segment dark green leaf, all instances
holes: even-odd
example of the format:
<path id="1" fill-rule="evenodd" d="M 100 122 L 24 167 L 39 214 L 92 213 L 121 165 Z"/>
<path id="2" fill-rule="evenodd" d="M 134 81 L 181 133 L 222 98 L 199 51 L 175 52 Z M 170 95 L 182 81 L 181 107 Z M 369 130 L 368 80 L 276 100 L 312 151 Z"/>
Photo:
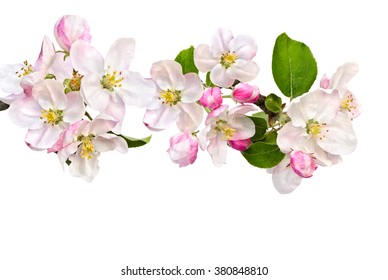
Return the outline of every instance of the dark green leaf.
<path id="1" fill-rule="evenodd" d="M 286 156 L 282 153 L 277 145 L 270 144 L 262 142 L 256 142 L 251 145 L 250 148 L 243 152 L 242 154 L 248 162 L 252 165 L 256 167 L 263 168 L 270 168 L 275 166 Z"/>
<path id="2" fill-rule="evenodd" d="M 175 61 L 179 63 L 182 67 L 182 70 L 183 74 L 189 73 L 193 72 L 198 74 L 198 70 L 194 62 L 194 48 L 192 45 L 190 48 L 183 50 L 179 53 L 175 59 Z"/>
<path id="3" fill-rule="evenodd" d="M 265 107 L 269 110 L 274 113 L 277 113 L 281 111 L 282 109 L 282 99 L 276 95 L 275 94 L 271 94 L 267 96 L 265 100 Z"/>
<path id="4" fill-rule="evenodd" d="M 256 142 L 262 138 L 266 132 L 267 128 L 268 128 L 267 123 L 267 121 L 263 118 L 255 117 L 251 116 L 253 117 L 248 117 L 254 122 L 255 126 L 255 135 L 251 138 L 252 142 Z"/>
<path id="5" fill-rule="evenodd" d="M 9 105 L 1 101 L 0 102 L 0 111 L 1 111 L 5 110 L 9 108 Z"/>
<path id="6" fill-rule="evenodd" d="M 209 87 L 216 87 L 216 85 L 214 85 L 210 78 L 210 72 L 207 72 L 206 77 L 206 85 Z"/>
<path id="7" fill-rule="evenodd" d="M 121 137 L 127 142 L 128 148 L 132 148 L 139 147 L 145 145 L 150 142 L 152 135 L 149 136 L 145 138 L 141 139 L 134 138 L 126 136 L 120 134 L 116 134 L 117 136 Z"/>
<path id="8" fill-rule="evenodd" d="M 264 138 L 263 142 L 270 144 L 277 145 L 277 131 L 271 131 L 267 133 Z"/>
<path id="9" fill-rule="evenodd" d="M 284 95 L 292 99 L 305 93 L 308 92 L 315 80 L 317 75 L 317 64 L 308 46 L 301 42 L 296 41 L 288 37 L 286 33 L 280 34 L 276 40 L 273 52 L 272 67 L 273 76 L 276 83 L 279 88 Z"/>
<path id="10" fill-rule="evenodd" d="M 252 117 L 261 118 L 266 120 L 266 121 L 268 125 L 268 115 L 264 112 L 259 112 L 254 114 L 253 113 Z"/>

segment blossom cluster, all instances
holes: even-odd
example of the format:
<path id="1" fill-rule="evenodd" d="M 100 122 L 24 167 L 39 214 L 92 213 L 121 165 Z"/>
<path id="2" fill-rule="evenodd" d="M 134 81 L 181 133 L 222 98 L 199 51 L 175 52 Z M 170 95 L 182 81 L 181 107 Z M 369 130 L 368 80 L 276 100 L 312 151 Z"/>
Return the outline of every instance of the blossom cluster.
<path id="1" fill-rule="evenodd" d="M 33 150 L 55 153 L 63 167 L 68 166 L 71 174 L 91 182 L 98 172 L 98 158 L 101 153 L 114 150 L 124 153 L 130 148 L 147 144 L 149 139 L 135 139 L 121 135 L 121 129 L 128 105 L 144 108 L 144 125 L 151 131 L 159 131 L 175 126 L 180 132 L 170 138 L 168 152 L 172 161 L 181 167 L 191 165 L 196 161 L 199 150 L 207 151 L 216 167 L 227 163 L 227 149 L 237 150 L 254 166 L 268 169 L 272 176 L 275 188 L 281 193 L 291 193 L 301 182 L 303 178 L 311 178 L 318 166 L 328 166 L 341 162 L 341 156 L 353 152 L 357 143 L 351 121 L 360 114 L 360 105 L 347 85 L 359 69 L 355 63 L 347 63 L 339 67 L 332 77 L 324 76 L 316 90 L 309 90 L 316 77 L 316 62 L 307 46 L 288 37 L 285 33 L 279 36 L 275 44 L 273 60 L 273 76 L 280 90 L 290 101 L 284 103 L 282 98 L 274 94 L 263 95 L 253 81 L 259 73 L 259 67 L 254 60 L 257 52 L 257 45 L 254 39 L 247 35 L 234 35 L 228 29 L 218 29 L 208 44 L 203 44 L 181 51 L 174 60 L 164 60 L 153 63 L 148 78 L 129 68 L 135 52 L 135 40 L 131 38 L 120 38 L 113 43 L 105 57 L 91 43 L 92 36 L 87 21 L 79 16 L 65 15 L 56 22 L 54 31 L 57 47 L 48 37 L 44 37 L 40 53 L 35 63 L 25 62 L 0 66 L 0 103 L 2 111 L 7 109 L 10 119 L 17 125 L 27 128 L 25 143 Z M 307 61 L 298 61 L 291 51 L 304 52 Z M 286 74 L 305 81 L 297 85 L 288 79 Z M 308 72 L 302 69 L 306 66 L 313 65 Z M 286 61 L 294 60 L 292 67 Z M 291 44 L 293 49 L 284 51 Z"/>

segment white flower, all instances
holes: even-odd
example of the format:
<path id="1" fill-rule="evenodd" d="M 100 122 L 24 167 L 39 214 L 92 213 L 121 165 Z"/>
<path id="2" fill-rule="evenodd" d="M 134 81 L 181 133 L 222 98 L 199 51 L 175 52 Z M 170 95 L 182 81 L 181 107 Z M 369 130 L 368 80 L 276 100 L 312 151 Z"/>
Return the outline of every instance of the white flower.
<path id="1" fill-rule="evenodd" d="M 143 122 L 150 130 L 162 130 L 167 128 L 175 122 L 176 122 L 179 129 L 183 132 L 193 132 L 199 125 L 203 118 L 203 110 L 200 105 L 196 103 L 201 97 L 203 91 L 201 81 L 197 74 L 193 73 L 182 74 L 182 68 L 180 64 L 174 61 L 168 60 L 153 63 L 151 70 L 151 76 L 157 86 L 157 91 L 152 103 L 147 108 Z"/>
<path id="2" fill-rule="evenodd" d="M 323 165 L 329 165 L 334 164 L 340 161 L 340 156 L 353 152 L 356 147 L 357 143 L 356 137 L 352 127 L 352 124 L 346 113 L 340 111 L 340 101 L 338 91 L 334 90 L 332 93 L 328 93 L 321 89 L 319 89 L 293 100 L 289 108 L 288 113 L 291 121 L 283 126 L 278 133 L 277 143 L 283 153 L 288 153 L 292 150 L 300 150 L 310 154 L 316 159 L 318 164 Z"/>
<path id="3" fill-rule="evenodd" d="M 206 72 L 210 71 L 210 78 L 213 83 L 219 86 L 227 88 L 232 86 L 236 79 L 242 82 L 248 82 L 252 80 L 257 76 L 259 69 L 256 63 L 252 61 L 253 57 L 256 55 L 257 47 L 255 42 L 250 36 L 244 35 L 239 35 L 234 38 L 232 33 L 226 29 L 218 29 L 215 35 L 212 39 L 211 46 L 202 44 L 195 48 L 194 56 L 194 60 L 197 67 L 201 72 Z"/>

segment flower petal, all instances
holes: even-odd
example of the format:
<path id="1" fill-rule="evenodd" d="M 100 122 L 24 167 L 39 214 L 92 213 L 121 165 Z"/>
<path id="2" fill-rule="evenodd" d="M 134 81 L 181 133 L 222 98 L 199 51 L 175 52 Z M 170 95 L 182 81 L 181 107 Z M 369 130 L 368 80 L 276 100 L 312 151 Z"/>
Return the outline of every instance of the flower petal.
<path id="1" fill-rule="evenodd" d="M 227 53 L 229 51 L 228 46 L 228 45 L 233 38 L 233 35 L 231 31 L 227 29 L 221 28 L 219 28 L 214 35 L 211 40 L 210 49 L 213 55 L 217 57 L 220 57 L 223 53 Z"/>
<path id="2" fill-rule="evenodd" d="M 303 178 L 294 173 L 292 169 L 289 164 L 290 160 L 288 156 L 287 156 L 273 169 L 272 178 L 272 179 L 274 186 L 279 193 L 283 194 L 287 194 L 293 192 L 300 184 Z"/>
<path id="3" fill-rule="evenodd" d="M 72 155 L 68 158 L 71 162 L 69 169 L 70 173 L 75 177 L 80 177 L 86 181 L 91 182 L 97 174 L 99 170 L 99 164 L 98 166 L 99 160 L 98 161 L 99 153 L 95 154 L 92 158 L 88 159 L 86 158 L 82 158 L 80 155 L 80 147 L 76 155 Z"/>
<path id="4" fill-rule="evenodd" d="M 128 148 L 127 144 L 123 138 L 112 134 L 104 134 L 94 138 L 93 143 L 95 150 L 99 152 L 105 152 L 113 150 L 117 150 L 121 153 L 127 153 L 128 149 Z"/>
<path id="5" fill-rule="evenodd" d="M 311 144 L 308 143 L 309 136 L 305 129 L 305 128 L 293 126 L 291 122 L 286 124 L 278 131 L 277 144 L 283 153 L 289 153 L 293 150 L 301 150 L 307 152 L 311 152 Z"/>
<path id="6" fill-rule="evenodd" d="M 259 67 L 258 66 L 255 62 L 251 60 L 237 59 L 236 62 L 227 69 L 227 75 L 242 82 L 248 82 L 256 78 L 257 75 L 259 71 Z"/>
<path id="7" fill-rule="evenodd" d="M 237 54 L 238 58 L 246 60 L 251 60 L 256 54 L 257 50 L 257 46 L 253 38 L 247 35 L 238 35 L 233 39 L 232 39 L 228 45 L 228 49 L 233 52 Z"/>
<path id="8" fill-rule="evenodd" d="M 230 122 L 228 122 L 230 126 L 236 130 L 231 139 L 228 139 L 233 141 L 247 139 L 252 137 L 255 133 L 255 125 L 253 121 L 249 118 L 245 116 L 241 116 L 237 115 L 237 116 L 233 118 Z"/>
<path id="9" fill-rule="evenodd" d="M 55 49 L 53 44 L 49 38 L 50 37 L 45 36 L 42 43 L 40 55 L 35 63 L 33 69 L 34 67 L 35 71 L 47 69 L 49 67 L 50 67 L 54 60 L 55 56 Z"/>
<path id="10" fill-rule="evenodd" d="M 0 91 L 0 98 L 6 97 L 9 93 L 12 94 L 20 94 L 23 92 L 23 88 L 20 85 L 21 78 L 15 73 L 22 70 L 20 69 L 26 66 L 25 65 L 21 63 L 17 63 L 19 64 L 6 64 L 0 65 L 0 87 L 3 91 Z"/>
<path id="11" fill-rule="evenodd" d="M 121 74 L 124 79 L 122 88 L 117 88 L 116 91 L 121 95 L 127 105 L 134 105 L 138 107 L 144 107 L 148 106 L 152 102 L 154 97 L 156 93 L 156 88 L 155 83 L 151 80 L 143 78 L 139 73 L 130 71 L 125 71 Z"/>
<path id="12" fill-rule="evenodd" d="M 54 145 L 59 138 L 60 134 L 64 130 L 63 126 L 59 125 L 54 125 L 45 124 L 44 126 L 39 129 L 32 130 L 28 130 L 28 131 L 26 135 L 25 141 L 28 146 L 35 149 L 42 150 L 50 148 Z"/>
<path id="13" fill-rule="evenodd" d="M 227 69 L 224 68 L 221 64 L 217 64 L 211 71 L 210 76 L 211 81 L 216 85 L 227 88 L 232 86 L 234 82 L 235 79 L 230 77 L 227 73 Z"/>
<path id="14" fill-rule="evenodd" d="M 102 88 L 100 82 L 100 77 L 94 74 L 83 76 L 81 86 L 80 93 L 83 98 L 88 105 L 95 110 L 104 111 L 109 103 L 110 95 L 112 93 L 107 90 Z"/>
<path id="15" fill-rule="evenodd" d="M 91 122 L 88 125 L 80 127 L 79 133 L 85 136 L 87 136 L 91 134 L 95 136 L 100 136 L 98 135 L 104 134 L 110 131 L 116 126 L 117 122 L 117 121 L 113 120 L 110 116 L 104 115 L 99 115 Z"/>
<path id="16" fill-rule="evenodd" d="M 181 110 L 177 121 L 177 125 L 180 131 L 190 133 L 194 132 L 198 127 L 201 123 L 203 119 L 203 110 L 201 106 L 196 103 L 181 103 L 178 105 L 180 109 Z"/>
<path id="17" fill-rule="evenodd" d="M 215 121 L 219 119 L 226 119 L 226 117 L 227 111 L 229 106 L 225 104 L 222 105 L 212 111 L 208 114 L 206 119 L 205 124 L 208 125 Z"/>
<path id="18" fill-rule="evenodd" d="M 84 102 L 79 92 L 71 92 L 66 95 L 67 99 L 67 102 L 66 107 L 63 111 L 63 121 L 67 122 L 68 123 L 73 123 L 82 119 L 85 113 L 85 107 Z"/>
<path id="19" fill-rule="evenodd" d="M 121 71 L 128 69 L 132 60 L 134 56 L 135 46 L 135 40 L 131 38 L 120 38 L 115 41 L 108 52 L 106 57 L 105 64 L 105 68 L 109 67 L 113 70 Z"/>
<path id="20" fill-rule="evenodd" d="M 62 110 L 66 108 L 67 99 L 64 91 L 64 87 L 62 83 L 58 81 L 52 79 L 49 79 L 38 82 L 34 87 L 32 93 L 33 97 L 35 98 L 42 108 L 46 110 L 51 109 Z"/>
<path id="21" fill-rule="evenodd" d="M 121 133 L 121 129 L 123 122 L 126 110 L 125 104 L 122 98 L 122 97 L 117 94 L 112 94 L 109 96 L 110 100 L 107 107 L 101 112 L 110 116 L 117 122 L 116 126 L 111 130 L 116 133 Z"/>
<path id="22" fill-rule="evenodd" d="M 249 112 L 256 111 L 257 111 L 257 108 L 255 106 L 248 104 L 244 105 L 240 105 L 235 107 L 230 110 L 229 111 L 229 116 L 238 115 L 244 115 Z"/>
<path id="23" fill-rule="evenodd" d="M 329 88 L 333 89 L 338 88 L 341 92 L 346 91 L 348 82 L 357 74 L 358 70 L 359 69 L 357 64 L 353 63 L 345 63 L 345 64 L 338 68 L 336 72 L 332 77 L 330 80 Z"/>
<path id="24" fill-rule="evenodd" d="M 226 163 L 227 147 L 227 142 L 225 141 L 220 133 L 218 133 L 217 136 L 211 139 L 209 144 L 207 148 L 207 150 L 211 156 L 214 165 L 218 167 L 219 167 Z"/>
<path id="25" fill-rule="evenodd" d="M 151 110 L 147 110 L 144 116 L 143 122 L 149 129 L 154 130 L 162 130 L 167 128 L 173 124 L 177 119 L 180 113 L 180 109 L 175 106 L 171 107 L 171 106 L 164 104 L 159 109 Z"/>
<path id="26" fill-rule="evenodd" d="M 210 50 L 209 46 L 204 44 L 200 44 L 202 45 L 197 46 L 194 51 L 194 62 L 196 66 L 199 70 L 201 72 L 207 72 L 211 70 L 220 60 L 219 58 L 214 56 Z"/>
<path id="27" fill-rule="evenodd" d="M 93 73 L 97 74 L 102 77 L 104 73 L 104 59 L 102 55 L 92 46 L 88 42 L 81 40 L 77 40 L 72 46 L 70 52 L 70 57 L 72 61 L 73 67 L 74 69 L 84 75 Z"/>
<path id="28" fill-rule="evenodd" d="M 43 123 L 44 122 L 40 120 L 41 114 L 42 109 L 38 102 L 31 97 L 28 97 L 17 100 L 11 104 L 8 110 L 9 118 L 17 125 L 22 127 L 26 127 L 32 129 L 37 129 L 42 127 Z"/>
<path id="29" fill-rule="evenodd" d="M 152 78 L 162 90 L 180 90 L 184 89 L 185 83 L 185 79 L 182 73 L 182 68 L 180 64 L 174 61 L 170 60 L 163 60 L 165 61 L 160 61 L 153 64 L 151 68 L 151 76 Z"/>
<path id="30" fill-rule="evenodd" d="M 203 90 L 202 84 L 201 80 L 197 74 L 193 73 L 189 73 L 185 75 L 184 74 L 185 80 L 185 85 L 183 91 L 182 89 L 181 97 L 181 101 L 184 103 L 190 103 L 198 101 L 201 97 Z"/>

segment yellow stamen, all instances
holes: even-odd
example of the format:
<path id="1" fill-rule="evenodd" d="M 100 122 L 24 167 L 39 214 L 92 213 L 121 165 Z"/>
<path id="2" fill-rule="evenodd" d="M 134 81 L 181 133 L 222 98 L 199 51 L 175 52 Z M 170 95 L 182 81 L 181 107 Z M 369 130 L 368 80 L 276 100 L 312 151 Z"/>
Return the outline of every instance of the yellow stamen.
<path id="1" fill-rule="evenodd" d="M 102 78 L 100 81 L 101 86 L 106 89 L 112 92 L 113 92 L 115 87 L 122 87 L 122 82 L 124 79 L 121 75 L 123 74 L 122 73 L 115 70 L 111 72 L 110 69 L 109 65 L 106 73 Z"/>
<path id="2" fill-rule="evenodd" d="M 160 93 L 160 98 L 158 99 L 161 99 L 163 104 L 167 104 L 171 106 L 174 105 L 176 105 L 181 99 L 181 94 L 180 96 L 181 91 L 168 89 L 165 91 L 161 90 Z"/>
<path id="3" fill-rule="evenodd" d="M 80 140 L 82 143 L 81 151 L 80 156 L 83 158 L 89 159 L 93 158 L 93 156 L 94 152 L 95 152 L 93 143 L 92 142 L 93 135 L 88 135 L 90 136 L 82 136 L 81 135 Z"/>
<path id="4" fill-rule="evenodd" d="M 236 129 L 233 128 L 227 125 L 229 124 L 224 120 L 218 120 L 216 123 L 217 127 L 216 125 L 215 130 L 221 131 L 224 134 L 222 135 L 226 138 L 223 140 L 231 140 L 235 133 L 236 133 Z"/>
<path id="5" fill-rule="evenodd" d="M 238 58 L 237 54 L 236 54 L 233 52 L 226 52 L 228 53 L 224 53 L 221 57 L 221 62 L 220 62 L 222 66 L 223 66 L 227 69 L 233 64 L 235 63 Z"/>
<path id="6" fill-rule="evenodd" d="M 309 135 L 313 138 L 322 140 L 326 137 L 324 133 L 326 133 L 330 131 L 327 129 L 325 129 L 326 123 L 318 123 L 318 122 L 310 119 L 306 125 L 306 130 Z"/>
<path id="7" fill-rule="evenodd" d="M 45 119 L 44 123 L 47 123 L 52 125 L 53 126 L 59 124 L 63 119 L 63 114 L 62 116 L 63 111 L 61 110 L 56 110 L 50 109 L 48 110 L 41 110 L 41 119 Z"/>
<path id="8" fill-rule="evenodd" d="M 345 110 L 349 112 L 352 112 L 354 116 L 354 112 L 351 111 L 357 110 L 356 109 L 356 104 L 354 103 L 354 99 L 352 95 L 353 94 L 348 94 L 345 99 L 343 99 L 341 103 L 340 108 Z"/>
<path id="9" fill-rule="evenodd" d="M 34 72 L 34 70 L 31 64 L 28 63 L 27 60 L 22 63 L 26 66 L 23 66 L 20 70 L 19 72 L 18 70 L 15 74 L 20 78 L 29 74 L 33 72 Z"/>

